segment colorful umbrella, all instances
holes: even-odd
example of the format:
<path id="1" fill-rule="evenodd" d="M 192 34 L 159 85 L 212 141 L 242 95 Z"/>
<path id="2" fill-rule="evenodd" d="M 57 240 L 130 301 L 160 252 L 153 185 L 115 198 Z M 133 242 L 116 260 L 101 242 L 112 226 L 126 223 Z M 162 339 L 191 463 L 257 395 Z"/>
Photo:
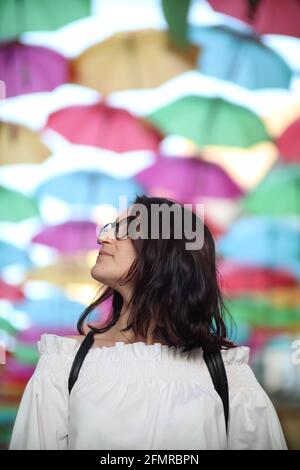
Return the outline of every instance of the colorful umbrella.
<path id="1" fill-rule="evenodd" d="M 276 165 L 254 190 L 248 194 L 242 203 L 248 212 L 260 214 L 281 214 L 300 215 L 300 165 L 294 164 L 289 165 Z"/>
<path id="2" fill-rule="evenodd" d="M 89 105 L 73 106 L 62 109 L 50 115 L 46 126 L 60 133 L 71 142 L 77 144 L 91 145 L 119 152 L 138 150 L 150 150 L 157 151 L 163 136 L 147 122 L 134 116 L 125 109 L 110 107 L 106 103 L 102 102 L 97 104 Z"/>
<path id="3" fill-rule="evenodd" d="M 73 289 L 77 285 L 82 286 L 80 285 L 90 284 L 93 280 L 90 273 L 90 267 L 87 261 L 82 255 L 78 256 L 68 254 L 60 258 L 56 263 L 46 266 L 32 269 L 26 273 L 26 280 L 31 281 L 45 281 L 61 287 L 67 288 L 71 285 Z M 94 260 L 96 260 L 96 255 Z"/>
<path id="4" fill-rule="evenodd" d="M 251 297 L 240 297 L 242 298 L 231 299 L 226 301 L 226 305 L 231 314 L 236 321 L 242 321 L 254 326 L 262 326 L 262 325 L 275 327 L 290 326 L 292 325 L 299 326 L 300 320 L 300 310 L 286 307 L 276 307 L 266 300 L 261 298 L 259 299 Z"/>
<path id="5" fill-rule="evenodd" d="M 220 284 L 223 291 L 230 296 L 237 296 L 249 293 L 257 293 L 285 287 L 291 288 L 297 286 L 298 280 L 287 271 L 282 270 L 278 270 L 249 265 L 241 263 L 237 263 L 226 259 L 218 262 L 218 271 L 220 275 Z"/>
<path id="6" fill-rule="evenodd" d="M 27 267 L 33 265 L 26 251 L 20 248 L 15 245 L 8 243 L 9 242 L 0 241 L 0 251 L 1 255 L 0 260 L 0 269 L 2 269 L 12 265 L 19 265 Z"/>
<path id="7" fill-rule="evenodd" d="M 187 53 L 182 52 L 171 42 L 167 32 L 151 30 L 120 32 L 97 44 L 84 51 L 81 55 L 72 61 L 72 70 L 73 82 L 98 90 L 105 96 L 114 91 L 127 89 L 146 88 L 153 88 L 182 73 L 195 68 L 199 49 L 193 45 Z"/>
<path id="8" fill-rule="evenodd" d="M 293 287 L 284 287 L 276 288 L 262 294 L 260 295 L 264 298 L 268 300 L 272 305 L 280 307 L 286 307 L 298 309 L 300 313 L 300 284 L 298 281 L 298 285 Z M 299 327 L 300 329 L 300 322 Z"/>
<path id="9" fill-rule="evenodd" d="M 1 150 L 0 163 L 2 165 L 7 165 L 19 163 L 41 163 L 50 156 L 51 152 L 41 141 L 36 133 L 31 130 L 21 126 L 9 123 L 0 122 L 0 146 Z"/>
<path id="10" fill-rule="evenodd" d="M 77 171 L 64 174 L 50 178 L 41 184 L 36 190 L 36 194 L 38 197 L 50 195 L 63 200 L 71 204 L 81 204 L 90 205 L 109 204 L 115 207 L 119 207 L 119 197 L 125 195 L 129 200 L 134 199 L 138 192 L 142 192 L 141 187 L 131 179 L 117 179 L 99 172 L 85 171 Z"/>
<path id="11" fill-rule="evenodd" d="M 149 194 L 156 194 L 160 191 L 167 191 L 171 198 L 175 199 L 183 203 L 193 203 L 198 201 L 205 197 L 237 198 L 242 196 L 243 192 L 241 190 L 218 165 L 206 162 L 196 158 L 165 157 L 160 159 L 154 164 L 136 175 L 135 179 L 146 189 Z"/>
<path id="12" fill-rule="evenodd" d="M 13 302 L 20 301 L 24 298 L 24 294 L 21 289 L 20 287 L 9 284 L 2 280 L 0 280 L 0 299 L 3 299 L 13 301 Z"/>
<path id="13" fill-rule="evenodd" d="M 0 199 L 1 203 L 0 208 L 0 221 L 11 222 L 17 222 L 33 217 L 37 217 L 39 214 L 39 210 L 36 202 L 34 198 L 25 195 L 19 192 L 10 189 L 0 185 Z"/>
<path id="14" fill-rule="evenodd" d="M 63 328 L 75 326 L 80 315 L 82 313 L 86 306 L 78 302 L 70 300 L 66 298 L 54 298 L 33 299 L 27 299 L 15 305 L 16 311 L 26 314 L 29 322 L 33 325 L 41 327 L 41 326 L 46 327 L 46 326 Z"/>
<path id="15" fill-rule="evenodd" d="M 286 163 L 300 163 L 300 141 L 299 137 L 300 133 L 300 117 L 290 125 L 286 129 L 277 140 L 277 145 L 282 158 Z"/>
<path id="16" fill-rule="evenodd" d="M 96 224 L 89 221 L 70 221 L 65 223 L 57 225 L 45 227 L 43 231 L 39 233 L 32 238 L 32 243 L 38 243 L 53 247 L 62 252 L 67 253 L 71 253 L 76 251 L 97 249 L 96 236 Z"/>
<path id="17" fill-rule="evenodd" d="M 59 8 L 56 2 L 49 0 L 44 0 L 41 2 L 38 0 L 15 1 L 7 0 L 1 0 L 1 19 L 0 38 L 15 38 L 27 31 L 32 31 L 53 30 L 75 20 L 90 14 L 90 0 L 64 0 L 63 7 Z"/>
<path id="18" fill-rule="evenodd" d="M 214 145 L 225 146 L 248 147 L 260 142 L 271 140 L 263 123 L 258 116 L 248 109 L 242 106 L 231 103 L 221 98 L 190 95 L 178 99 L 158 109 L 146 117 L 155 125 L 166 134 L 171 134 L 180 135 L 188 138 L 200 146 Z"/>
<path id="19" fill-rule="evenodd" d="M 246 216 L 237 219 L 226 234 L 218 240 L 217 245 L 219 254 L 227 258 L 240 262 L 263 267 L 286 270 L 300 279 L 300 228 L 296 221 L 279 219 L 280 218 L 253 216 Z"/>
<path id="20" fill-rule="evenodd" d="M 300 18 L 300 5 L 298 0 L 269 0 L 261 0 L 253 2 L 242 0 L 208 0 L 212 7 L 217 11 L 237 18 L 247 23 L 254 28 L 257 33 L 262 34 L 279 34 L 300 37 L 299 16 Z"/>
<path id="21" fill-rule="evenodd" d="M 275 51 L 264 45 L 258 36 L 250 32 L 241 32 L 230 28 L 226 26 L 210 26 L 205 27 L 197 25 L 191 25 L 189 28 L 189 36 L 190 40 L 203 48 L 198 61 L 198 68 L 201 73 L 233 82 L 243 87 L 251 89 L 276 88 L 289 88 L 292 74 L 290 67 L 287 64 Z"/>
<path id="22" fill-rule="evenodd" d="M 0 44 L 0 79 L 4 81 L 6 86 L 5 90 L 7 98 L 18 95 L 36 92 L 47 91 L 51 91 L 59 85 L 68 81 L 69 72 L 67 60 L 56 52 L 47 48 L 30 45 L 21 44 L 17 42 L 8 42 Z"/>

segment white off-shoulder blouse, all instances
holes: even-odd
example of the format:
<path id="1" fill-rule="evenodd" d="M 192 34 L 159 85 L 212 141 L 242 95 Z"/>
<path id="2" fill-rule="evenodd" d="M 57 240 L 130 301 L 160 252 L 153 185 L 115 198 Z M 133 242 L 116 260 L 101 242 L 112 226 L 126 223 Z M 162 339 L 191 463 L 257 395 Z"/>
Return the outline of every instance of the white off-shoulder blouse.
<path id="1" fill-rule="evenodd" d="M 249 364 L 249 348 L 244 346 L 222 351 L 229 384 L 229 426 L 227 439 L 222 401 L 214 388 L 200 348 L 185 354 L 180 348 L 160 344 L 148 345 L 142 342 L 130 344 L 120 341 L 109 347 L 94 347 L 90 349 L 84 361 L 77 380 L 69 397 L 68 378 L 72 363 L 81 343 L 75 339 L 51 334 L 43 334 L 38 342 L 39 358 L 35 371 L 26 386 L 19 407 L 10 442 L 9 449 L 81 449 L 112 450 L 117 449 L 172 450 L 231 449 L 287 449 L 285 439 L 275 410 L 268 396 L 257 380 Z"/>

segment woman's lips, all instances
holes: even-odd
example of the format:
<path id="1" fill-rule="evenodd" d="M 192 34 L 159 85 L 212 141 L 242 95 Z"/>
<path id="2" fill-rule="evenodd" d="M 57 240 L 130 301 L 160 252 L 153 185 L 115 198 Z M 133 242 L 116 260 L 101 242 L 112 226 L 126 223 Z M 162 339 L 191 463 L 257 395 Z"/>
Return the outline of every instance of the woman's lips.
<path id="1" fill-rule="evenodd" d="M 102 256 L 113 256 L 109 254 L 104 252 L 100 252 L 97 257 L 97 259 L 101 257 Z"/>

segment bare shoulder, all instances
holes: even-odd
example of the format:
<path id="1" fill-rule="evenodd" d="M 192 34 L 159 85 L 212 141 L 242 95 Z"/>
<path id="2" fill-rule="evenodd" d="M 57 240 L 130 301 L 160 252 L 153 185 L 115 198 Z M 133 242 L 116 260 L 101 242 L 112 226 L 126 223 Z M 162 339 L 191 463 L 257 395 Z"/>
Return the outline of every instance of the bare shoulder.
<path id="1" fill-rule="evenodd" d="M 92 347 L 107 346 L 113 346 L 115 343 L 117 341 L 109 337 L 109 336 L 106 331 L 105 333 L 97 334 L 94 335 L 94 343 Z M 64 336 L 64 338 L 70 338 L 75 340 L 81 343 L 86 337 L 86 335 L 66 335 L 68 336 Z"/>

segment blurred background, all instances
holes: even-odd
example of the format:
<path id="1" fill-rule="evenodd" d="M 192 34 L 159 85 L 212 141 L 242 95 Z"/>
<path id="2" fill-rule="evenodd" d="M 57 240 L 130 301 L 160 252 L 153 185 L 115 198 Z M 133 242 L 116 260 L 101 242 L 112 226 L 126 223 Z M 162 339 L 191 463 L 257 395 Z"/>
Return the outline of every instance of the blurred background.
<path id="1" fill-rule="evenodd" d="M 231 336 L 237 343 L 251 347 L 250 362 L 258 380 L 270 396 L 278 413 L 290 449 L 300 449 L 300 353 L 300 270 L 300 0 L 281 0 L 0 0 L 0 363 L 0 448 L 6 449 L 22 393 L 38 359 L 36 343 L 44 332 L 61 335 L 76 334 L 76 322 L 83 309 L 94 300 L 100 286 L 89 275 L 97 254 L 96 227 L 114 220 L 118 212 L 120 195 L 127 195 L 129 204 L 138 193 L 170 197 L 182 203 L 204 204 L 205 221 L 211 229 L 216 242 L 220 283 L 228 307 L 237 325 Z M 110 305 L 106 303 L 92 315 L 91 322 L 106 319 Z"/>

